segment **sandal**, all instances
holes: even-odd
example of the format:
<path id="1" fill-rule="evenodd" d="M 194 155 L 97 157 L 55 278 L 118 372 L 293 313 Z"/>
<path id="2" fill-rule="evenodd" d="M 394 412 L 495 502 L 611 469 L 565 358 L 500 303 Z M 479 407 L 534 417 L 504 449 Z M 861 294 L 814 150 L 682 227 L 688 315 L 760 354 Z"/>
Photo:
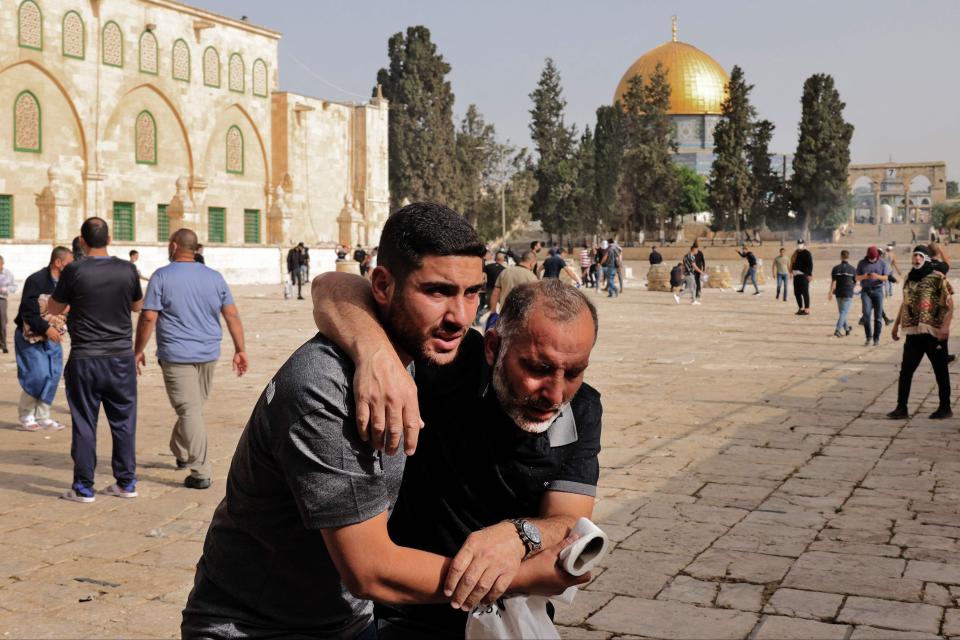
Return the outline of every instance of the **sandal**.
<path id="1" fill-rule="evenodd" d="M 23 431 L 34 432 L 41 430 L 41 425 L 37 422 L 33 416 L 27 416 L 29 417 L 20 418 L 19 422 L 18 429 Z"/>
<path id="2" fill-rule="evenodd" d="M 57 431 L 61 430 L 65 428 L 64 424 L 52 419 L 48 418 L 39 421 L 39 426 L 46 430 L 53 431 Z"/>

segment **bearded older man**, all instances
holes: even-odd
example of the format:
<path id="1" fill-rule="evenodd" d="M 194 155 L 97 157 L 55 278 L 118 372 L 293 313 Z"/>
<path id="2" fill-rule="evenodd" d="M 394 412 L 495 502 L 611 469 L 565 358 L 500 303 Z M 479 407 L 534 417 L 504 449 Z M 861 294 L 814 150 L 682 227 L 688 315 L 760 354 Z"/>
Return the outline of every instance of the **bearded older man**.
<path id="1" fill-rule="evenodd" d="M 456 608 L 474 589 L 485 591 L 496 576 L 505 581 L 525 558 L 564 539 L 578 517 L 591 517 L 598 478 L 602 406 L 599 393 L 582 381 L 597 334 L 597 310 L 582 293 L 554 278 L 517 286 L 505 300 L 497 326 L 484 335 L 468 330 L 454 363 L 442 369 L 418 366 L 419 409 L 426 427 L 420 436 L 417 455 L 408 458 L 400 494 L 387 526 L 395 543 L 439 554 L 456 555 L 444 585 L 454 605 L 377 605 L 380 638 L 463 636 L 467 613 Z M 357 379 L 403 379 L 385 372 L 375 373 L 371 354 L 390 348 L 385 334 L 370 314 L 350 312 L 362 306 L 361 280 L 342 274 L 327 274 L 314 282 L 315 314 L 320 330 L 342 344 L 358 364 Z M 380 425 L 396 426 L 399 415 L 377 419 Z M 485 554 L 491 571 L 475 560 Z"/>

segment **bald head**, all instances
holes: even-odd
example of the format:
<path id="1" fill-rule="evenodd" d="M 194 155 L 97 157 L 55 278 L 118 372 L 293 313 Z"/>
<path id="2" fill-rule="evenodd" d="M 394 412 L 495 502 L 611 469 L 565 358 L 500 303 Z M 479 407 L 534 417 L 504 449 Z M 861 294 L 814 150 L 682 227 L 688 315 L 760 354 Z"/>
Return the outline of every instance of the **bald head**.
<path id="1" fill-rule="evenodd" d="M 180 228 L 171 235 L 169 246 L 169 256 L 171 260 L 189 262 L 194 261 L 194 256 L 199 245 L 197 235 L 193 230 L 186 228 Z"/>

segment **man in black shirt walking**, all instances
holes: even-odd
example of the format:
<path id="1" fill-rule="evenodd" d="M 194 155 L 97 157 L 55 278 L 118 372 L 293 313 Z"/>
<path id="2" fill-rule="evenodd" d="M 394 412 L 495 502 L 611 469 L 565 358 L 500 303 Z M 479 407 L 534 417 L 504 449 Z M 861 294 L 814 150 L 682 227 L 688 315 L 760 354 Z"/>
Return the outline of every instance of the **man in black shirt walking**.
<path id="1" fill-rule="evenodd" d="M 813 264 L 812 254 L 808 251 L 802 238 L 797 241 L 798 246 L 791 259 L 790 269 L 793 276 L 794 290 L 798 308 L 796 315 L 810 315 L 810 300 L 809 285 L 812 280 Z"/>
<path id="2" fill-rule="evenodd" d="M 831 286 L 828 295 L 828 301 L 836 295 L 839 315 L 834 332 L 834 337 L 845 337 L 853 330 L 847 323 L 847 317 L 852 303 L 855 285 L 856 269 L 848 261 L 850 253 L 846 250 L 841 250 L 841 263 L 832 268 L 831 277 Z"/>
<path id="3" fill-rule="evenodd" d="M 95 501 L 94 476 L 96 465 L 96 429 L 102 403 L 109 423 L 113 442 L 112 469 L 117 482 L 104 490 L 105 494 L 126 498 L 137 498 L 135 447 L 137 384 L 132 339 L 131 311 L 139 311 L 144 301 L 137 270 L 131 262 L 108 256 L 107 249 L 110 239 L 107 223 L 99 217 L 86 219 L 81 228 L 81 243 L 87 258 L 72 263 L 65 268 L 47 305 L 48 314 L 58 315 L 70 306 L 71 353 L 64 372 L 66 394 L 72 417 L 72 452 L 74 471 L 72 488 L 61 497 L 68 500 L 87 503 Z"/>
<path id="4" fill-rule="evenodd" d="M 757 260 L 754 254 L 748 250 L 745 243 L 738 252 L 739 256 L 747 260 L 747 269 L 744 275 L 741 286 L 738 292 L 743 293 L 747 284 L 748 279 L 751 281 L 755 289 L 754 295 L 758 295 L 761 293 L 758 287 L 756 277 Z"/>

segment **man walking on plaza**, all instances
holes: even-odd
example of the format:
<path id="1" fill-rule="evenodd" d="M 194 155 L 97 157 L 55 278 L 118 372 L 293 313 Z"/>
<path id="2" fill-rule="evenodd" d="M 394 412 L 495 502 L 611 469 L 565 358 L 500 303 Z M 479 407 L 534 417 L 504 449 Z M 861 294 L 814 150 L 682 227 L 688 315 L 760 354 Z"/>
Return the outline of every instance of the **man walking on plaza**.
<path id="1" fill-rule="evenodd" d="M 601 266 L 604 270 L 607 286 L 608 297 L 616 297 L 620 294 L 617 285 L 617 281 L 621 264 L 621 253 L 620 248 L 612 238 L 607 241 L 607 246 Z"/>
<path id="2" fill-rule="evenodd" d="M 744 274 L 741 286 L 738 292 L 743 293 L 749 279 L 754 287 L 755 291 L 754 295 L 760 295 L 760 291 L 757 282 L 756 276 L 757 260 L 754 254 L 748 250 L 745 243 L 738 252 L 739 256 L 747 260 L 747 268 Z"/>
<path id="3" fill-rule="evenodd" d="M 287 269 L 292 285 L 297 287 L 297 300 L 304 300 L 302 295 L 303 275 L 302 267 L 303 265 L 303 243 L 301 242 L 289 250 L 286 259 Z"/>
<path id="4" fill-rule="evenodd" d="M 8 321 L 8 306 L 7 298 L 15 292 L 17 287 L 13 273 L 5 267 L 4 259 L 0 255 L 0 351 L 5 354 L 8 353 L 7 329 Z"/>
<path id="5" fill-rule="evenodd" d="M 688 253 L 683 257 L 682 264 L 686 291 L 690 293 L 691 304 L 699 305 L 700 301 L 697 295 L 696 286 L 695 274 L 701 271 L 697 265 L 696 260 L 696 255 L 699 249 L 696 245 L 692 245 Z M 675 303 L 680 304 L 680 295 L 674 292 Z"/>
<path id="6" fill-rule="evenodd" d="M 893 286 L 896 280 L 893 276 L 902 277 L 903 274 L 896 261 L 895 249 L 892 244 L 888 244 L 885 250 L 881 249 L 881 256 L 883 260 L 887 262 L 890 276 L 885 283 L 885 297 L 893 297 Z"/>
<path id="7" fill-rule="evenodd" d="M 953 290 L 947 278 L 932 266 L 930 253 L 927 247 L 921 245 L 914 248 L 912 259 L 913 266 L 904 284 L 902 304 L 892 329 L 892 339 L 898 340 L 901 327 L 906 338 L 899 377 L 897 407 L 887 415 L 893 419 L 909 418 L 908 403 L 913 376 L 924 355 L 931 361 L 938 387 L 939 401 L 937 410 L 929 416 L 930 420 L 952 418 L 949 370 L 946 356 L 947 352 L 942 343 L 948 338 L 953 311 Z"/>
<path id="8" fill-rule="evenodd" d="M 786 302 L 788 297 L 788 283 L 790 270 L 789 267 L 789 261 L 785 254 L 785 248 L 781 247 L 779 250 L 778 256 L 774 259 L 772 267 L 773 272 L 772 274 L 776 283 L 776 294 L 775 299 L 779 299 L 782 285 L 783 301 Z"/>
<path id="9" fill-rule="evenodd" d="M 880 259 L 880 252 L 876 246 L 869 246 L 866 255 L 858 264 L 856 270 L 856 281 L 861 285 L 862 318 L 865 332 L 865 346 L 878 345 L 883 325 L 884 284 L 889 276 L 889 268 L 887 263 Z"/>
<path id="10" fill-rule="evenodd" d="M 533 282 L 538 280 L 537 276 L 533 273 L 533 269 L 536 264 L 535 254 L 531 251 L 526 251 L 522 254 L 518 264 L 506 267 L 499 275 L 490 298 L 490 308 L 492 313 L 497 313 L 508 295 L 518 285 L 527 282 Z"/>
<path id="11" fill-rule="evenodd" d="M 834 337 L 843 337 L 848 336 L 853 329 L 847 323 L 847 318 L 853 299 L 855 285 L 856 269 L 848 263 L 849 251 L 841 250 L 841 263 L 832 268 L 830 290 L 828 294 L 828 301 L 836 295 L 839 316 L 835 328 Z"/>
<path id="12" fill-rule="evenodd" d="M 585 241 L 579 255 L 579 260 L 581 272 L 581 280 L 584 284 L 584 286 L 589 288 L 595 285 L 591 268 L 593 261 L 593 253 Z"/>
<path id="13" fill-rule="evenodd" d="M 580 284 L 580 278 L 574 269 L 567 264 L 565 257 L 565 249 L 559 246 L 554 253 L 543 262 L 543 278 L 560 278 L 561 273 L 565 273 L 573 282 Z"/>
<path id="14" fill-rule="evenodd" d="M 694 241 L 693 245 L 696 249 L 696 265 L 699 270 L 694 273 L 694 277 L 696 286 L 696 299 L 700 301 L 702 291 L 703 277 L 706 273 L 706 269 L 705 256 L 703 250 L 700 248 L 698 243 Z"/>
<path id="15" fill-rule="evenodd" d="M 222 333 L 219 317 L 222 313 L 234 345 L 233 370 L 241 377 L 248 368 L 242 324 L 228 286 L 220 273 L 193 261 L 198 236 L 190 229 L 181 229 L 172 234 L 168 247 L 171 263 L 155 271 L 149 283 L 136 330 L 135 357 L 139 374 L 146 363 L 145 350 L 155 326 L 157 334 L 157 359 L 160 365 L 168 398 L 177 415 L 169 446 L 175 457 L 177 467 L 191 470 L 183 485 L 189 488 L 206 490 L 211 484 L 211 468 L 207 458 L 207 437 L 203 415 L 203 407 L 211 391 L 214 371 L 219 358 Z"/>
<path id="16" fill-rule="evenodd" d="M 810 297 L 809 288 L 813 272 L 813 261 L 812 254 L 808 251 L 802 238 L 797 241 L 798 246 L 791 259 L 790 269 L 793 276 L 793 285 L 798 308 L 796 315 L 810 315 Z"/>
<path id="17" fill-rule="evenodd" d="M 73 487 L 61 497 L 78 502 L 95 501 L 94 477 L 97 460 L 96 433 L 101 403 L 109 423 L 113 444 L 112 467 L 116 482 L 104 490 L 104 494 L 127 498 L 137 497 L 135 444 L 137 401 L 137 379 L 132 344 L 131 311 L 139 311 L 144 300 L 136 268 L 128 261 L 108 256 L 107 249 L 110 239 L 107 223 L 100 217 L 87 218 L 81 228 L 81 241 L 86 257 L 69 265 L 64 269 L 47 306 L 47 311 L 53 315 L 62 314 L 69 305 L 70 315 L 71 353 L 65 369 L 66 394 L 72 417 L 72 456 L 74 463 Z"/>
<path id="18" fill-rule="evenodd" d="M 29 431 L 36 431 L 42 429 L 60 430 L 65 426 L 51 418 L 50 410 L 59 384 L 63 368 L 63 359 L 61 340 L 66 328 L 63 316 L 53 317 L 46 313 L 47 302 L 62 274 L 62 270 L 74 260 L 73 253 L 65 247 L 59 246 L 53 249 L 48 266 L 30 275 L 25 281 L 17 316 L 15 320 L 14 342 L 17 366 L 17 377 L 22 390 L 18 405 L 19 429 Z"/>
<path id="19" fill-rule="evenodd" d="M 478 323 L 485 310 L 496 311 L 490 303 L 492 299 L 493 291 L 500 274 L 507 268 L 506 263 L 506 254 L 502 251 L 497 250 L 494 261 L 486 263 L 483 268 L 485 279 L 485 285 L 484 294 L 479 305 L 475 321 Z"/>

